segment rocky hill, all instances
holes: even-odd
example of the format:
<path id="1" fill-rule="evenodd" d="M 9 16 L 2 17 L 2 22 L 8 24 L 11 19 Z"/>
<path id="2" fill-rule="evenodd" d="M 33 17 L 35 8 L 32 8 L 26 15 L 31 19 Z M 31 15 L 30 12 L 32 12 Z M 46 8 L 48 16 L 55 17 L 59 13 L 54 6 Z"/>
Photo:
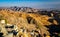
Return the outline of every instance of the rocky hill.
<path id="1" fill-rule="evenodd" d="M 4 8 L 0 9 L 0 21 L 3 20 L 5 20 L 6 23 L 4 23 L 6 24 L 9 23 L 7 24 L 12 24 L 17 26 L 19 28 L 17 29 L 19 32 L 20 28 L 24 28 L 28 30 L 28 32 L 32 32 L 30 31 L 34 30 L 38 31 L 43 37 L 44 34 L 49 35 L 51 35 L 49 31 L 48 32 L 49 28 L 47 28 L 51 25 L 55 25 L 58 26 L 59 24 L 59 22 L 54 18 L 54 14 L 53 13 L 49 14 L 52 16 L 44 15 L 41 14 L 41 12 L 40 14 L 38 9 L 36 9 L 25 7 L 11 7 L 9 8 Z M 16 29 L 16 28 L 15 27 L 15 29 Z"/>

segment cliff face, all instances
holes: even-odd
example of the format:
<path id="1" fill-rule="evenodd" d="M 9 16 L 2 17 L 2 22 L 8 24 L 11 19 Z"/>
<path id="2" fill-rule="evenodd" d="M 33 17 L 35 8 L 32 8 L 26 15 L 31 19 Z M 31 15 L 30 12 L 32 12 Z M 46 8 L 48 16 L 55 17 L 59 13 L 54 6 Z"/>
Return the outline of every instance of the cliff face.
<path id="1" fill-rule="evenodd" d="M 48 15 L 42 15 L 38 13 L 30 13 L 19 11 L 15 11 L 8 9 L 3 9 L 1 10 L 0 11 L 0 20 L 4 20 L 2 19 L 6 20 L 6 23 L 13 24 L 17 26 L 19 27 L 17 28 L 22 28 L 22 27 L 27 29 L 29 31 L 35 30 L 39 30 L 43 32 L 40 33 L 50 35 L 49 31 L 48 30 L 50 29 L 44 26 L 48 26 L 53 24 L 57 25 L 58 24 L 56 20 L 53 20 L 53 22 L 47 21 L 53 17 L 49 17 Z"/>

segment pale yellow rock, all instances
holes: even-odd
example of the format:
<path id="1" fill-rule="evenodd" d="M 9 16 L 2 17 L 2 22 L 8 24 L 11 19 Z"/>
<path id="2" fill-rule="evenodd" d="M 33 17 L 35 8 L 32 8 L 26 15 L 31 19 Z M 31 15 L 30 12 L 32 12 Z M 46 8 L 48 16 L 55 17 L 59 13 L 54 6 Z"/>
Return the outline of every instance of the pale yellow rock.
<path id="1" fill-rule="evenodd" d="M 3 37 L 13 37 L 13 33 L 11 33 L 9 34 Z"/>
<path id="2" fill-rule="evenodd" d="M 0 20 L 2 21 L 0 22 L 5 24 L 5 20 Z"/>

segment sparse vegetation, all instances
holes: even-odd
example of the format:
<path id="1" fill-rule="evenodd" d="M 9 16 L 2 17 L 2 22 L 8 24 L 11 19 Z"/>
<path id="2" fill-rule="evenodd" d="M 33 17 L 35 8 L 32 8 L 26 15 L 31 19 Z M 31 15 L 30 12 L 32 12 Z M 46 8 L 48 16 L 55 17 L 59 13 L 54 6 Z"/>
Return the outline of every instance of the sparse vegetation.
<path id="1" fill-rule="evenodd" d="M 41 36 L 44 37 L 44 34 L 48 36 L 51 35 L 50 32 L 48 30 L 50 29 L 47 27 L 45 27 L 50 25 L 58 25 L 59 24 L 58 21 L 54 18 L 52 16 L 48 16 L 47 14 L 46 15 L 43 15 L 41 13 L 39 14 L 39 13 L 30 13 L 30 12 L 29 13 L 25 11 L 25 12 L 21 12 L 21 11 L 14 11 L 9 9 L 2 9 L 2 10 L 0 10 L 0 20 L 5 20 L 6 23 L 4 25 L 8 23 L 10 24 L 12 24 L 14 25 L 17 26 L 15 29 L 16 29 L 16 32 L 18 30 L 18 37 L 20 36 L 20 30 L 22 28 L 22 29 L 26 29 L 27 30 L 27 34 L 29 34 L 29 36 L 28 37 L 31 36 L 30 33 L 32 30 L 35 30 L 38 31 Z M 48 21 L 49 19 L 54 19 L 54 20 L 52 20 L 52 22 Z M 27 36 L 25 35 L 26 33 L 23 34 L 24 36 Z M 21 35 L 22 35 L 22 34 Z"/>

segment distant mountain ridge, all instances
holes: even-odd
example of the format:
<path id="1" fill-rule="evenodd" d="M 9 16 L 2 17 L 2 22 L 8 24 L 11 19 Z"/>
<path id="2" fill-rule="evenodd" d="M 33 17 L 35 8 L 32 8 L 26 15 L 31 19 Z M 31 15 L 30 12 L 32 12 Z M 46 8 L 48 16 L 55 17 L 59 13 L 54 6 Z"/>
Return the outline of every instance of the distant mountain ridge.
<path id="1" fill-rule="evenodd" d="M 0 9 L 10 9 L 14 11 L 18 11 L 27 12 L 36 12 L 41 11 L 39 9 L 35 9 L 30 7 L 19 7 L 15 6 L 13 7 L 0 7 Z"/>
<path id="2" fill-rule="evenodd" d="M 48 11 L 60 12 L 60 10 L 49 8 L 51 9 L 37 9 L 29 7 L 20 7 L 14 6 L 12 7 L 0 7 L 0 11 L 2 9 L 6 9 L 14 11 L 26 12 L 31 13 L 33 13 L 37 12 L 35 13 L 39 12 L 38 13 L 42 11 L 45 12 L 45 11 L 50 12 Z"/>

